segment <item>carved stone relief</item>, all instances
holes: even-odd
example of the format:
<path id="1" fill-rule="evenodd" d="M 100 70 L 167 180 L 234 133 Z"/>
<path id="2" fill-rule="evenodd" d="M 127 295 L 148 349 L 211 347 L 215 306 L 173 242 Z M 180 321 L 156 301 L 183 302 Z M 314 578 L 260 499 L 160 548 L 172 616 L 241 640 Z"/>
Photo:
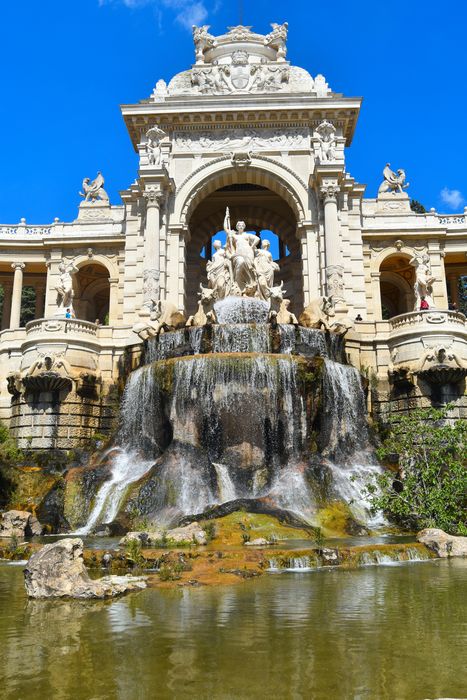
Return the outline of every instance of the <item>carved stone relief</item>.
<path id="1" fill-rule="evenodd" d="M 276 129 L 229 129 L 216 132 L 210 131 L 198 131 L 194 132 L 174 131 L 174 147 L 180 151 L 190 151 L 194 152 L 203 151 L 214 151 L 218 152 L 242 149 L 246 151 L 265 150 L 276 150 L 305 149 L 309 148 L 309 132 L 308 128 Z"/>

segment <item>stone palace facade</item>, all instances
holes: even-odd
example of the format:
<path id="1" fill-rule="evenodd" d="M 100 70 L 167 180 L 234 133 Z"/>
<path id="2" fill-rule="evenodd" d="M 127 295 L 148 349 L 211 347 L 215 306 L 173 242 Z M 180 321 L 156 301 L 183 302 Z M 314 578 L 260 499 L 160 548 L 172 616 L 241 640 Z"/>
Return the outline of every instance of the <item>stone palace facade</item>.
<path id="1" fill-rule="evenodd" d="M 0 283 L 4 291 L 0 341 L 0 417 L 8 423 L 22 446 L 70 448 L 111 427 L 115 388 L 138 361 L 143 338 L 156 332 L 161 316 L 166 329 L 175 308 L 183 319 L 197 311 L 200 285 L 207 285 L 206 263 L 211 257 L 211 242 L 222 229 L 227 206 L 233 223 L 242 218 L 251 232 L 272 231 L 277 237 L 275 284 L 282 282 L 295 317 L 311 304 L 322 328 L 331 327 L 329 311 L 346 331 L 348 359 L 372 379 L 374 410 L 402 410 L 410 405 L 453 400 L 459 412 L 465 411 L 464 387 L 467 362 L 466 318 L 457 311 L 459 278 L 467 274 L 467 224 L 465 212 L 454 215 L 412 212 L 404 171 L 385 167 L 377 198 L 364 198 L 365 188 L 346 171 L 346 150 L 351 145 L 362 100 L 334 92 L 323 77 L 291 64 L 287 56 L 287 25 L 273 25 L 270 34 L 260 35 L 240 25 L 214 38 L 205 27 L 194 28 L 195 64 L 166 83 L 159 79 L 150 98 L 121 108 L 134 149 L 140 154 L 137 178 L 121 195 L 122 204 L 110 204 L 101 175 L 83 181 L 83 197 L 75 221 L 33 225 L 22 219 L 19 224 L 1 225 Z M 21 315 L 25 288 L 35 301 L 34 319 L 25 322 Z M 430 308 L 419 310 L 424 296 Z"/>

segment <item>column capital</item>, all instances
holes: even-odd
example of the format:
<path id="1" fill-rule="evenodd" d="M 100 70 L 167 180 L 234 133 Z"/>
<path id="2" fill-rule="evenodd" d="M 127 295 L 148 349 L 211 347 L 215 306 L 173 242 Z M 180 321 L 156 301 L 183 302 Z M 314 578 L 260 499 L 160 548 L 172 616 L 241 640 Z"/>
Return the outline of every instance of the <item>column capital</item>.
<path id="1" fill-rule="evenodd" d="M 326 184 L 321 185 L 319 190 L 321 198 L 323 199 L 325 204 L 330 201 L 337 202 L 337 196 L 340 191 L 340 187 L 336 184 L 332 183 Z"/>
<path id="2" fill-rule="evenodd" d="M 22 270 L 25 268 L 25 263 L 21 262 L 15 262 L 11 264 L 11 267 L 15 270 L 19 269 Z"/>
<path id="3" fill-rule="evenodd" d="M 148 209 L 154 207 L 160 208 L 161 205 L 165 196 L 164 192 L 160 188 L 155 189 L 147 189 L 143 192 L 143 196 L 146 201 L 146 206 Z"/>

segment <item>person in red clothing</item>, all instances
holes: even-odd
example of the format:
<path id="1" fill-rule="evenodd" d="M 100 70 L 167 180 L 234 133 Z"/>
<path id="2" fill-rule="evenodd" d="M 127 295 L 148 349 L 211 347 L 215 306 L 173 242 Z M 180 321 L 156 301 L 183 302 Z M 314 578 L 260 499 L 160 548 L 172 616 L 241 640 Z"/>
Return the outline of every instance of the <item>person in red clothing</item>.
<path id="1" fill-rule="evenodd" d="M 424 296 L 421 297 L 420 310 L 427 310 L 429 309 L 429 305 Z"/>

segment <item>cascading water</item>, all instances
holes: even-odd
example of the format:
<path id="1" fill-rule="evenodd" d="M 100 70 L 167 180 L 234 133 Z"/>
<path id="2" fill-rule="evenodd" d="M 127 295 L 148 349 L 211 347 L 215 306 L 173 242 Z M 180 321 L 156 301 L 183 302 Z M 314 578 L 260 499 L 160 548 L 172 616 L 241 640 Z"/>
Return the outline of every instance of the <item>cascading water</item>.
<path id="1" fill-rule="evenodd" d="M 168 332 L 146 344 L 146 365 L 130 374 L 123 398 L 117 451 L 111 463 L 109 479 L 101 485 L 85 528 L 87 532 L 125 512 L 135 512 L 161 525 L 175 522 L 183 516 L 200 515 L 206 509 L 241 499 L 242 507 L 249 503 L 256 509 L 282 508 L 312 523 L 320 506 L 326 498 L 345 500 L 359 520 L 369 520 L 368 508 L 359 495 L 359 485 L 374 468 L 366 454 L 368 450 L 365 400 L 358 371 L 340 363 L 343 341 L 319 330 L 283 325 L 274 327 L 267 323 L 267 304 L 257 299 L 229 298 L 216 303 L 217 325 Z"/>

